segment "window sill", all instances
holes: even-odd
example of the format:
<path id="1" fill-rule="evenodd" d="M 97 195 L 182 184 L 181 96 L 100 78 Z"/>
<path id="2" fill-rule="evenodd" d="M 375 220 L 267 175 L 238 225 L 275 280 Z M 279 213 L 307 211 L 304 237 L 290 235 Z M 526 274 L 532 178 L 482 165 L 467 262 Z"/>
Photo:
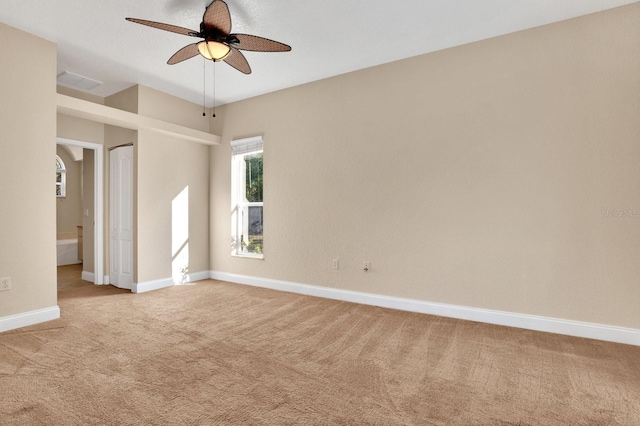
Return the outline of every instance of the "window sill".
<path id="1" fill-rule="evenodd" d="M 264 259 L 264 255 L 262 254 L 257 254 L 245 253 L 241 254 L 233 253 L 231 255 L 232 257 L 243 258 L 248 258 L 262 260 Z"/>

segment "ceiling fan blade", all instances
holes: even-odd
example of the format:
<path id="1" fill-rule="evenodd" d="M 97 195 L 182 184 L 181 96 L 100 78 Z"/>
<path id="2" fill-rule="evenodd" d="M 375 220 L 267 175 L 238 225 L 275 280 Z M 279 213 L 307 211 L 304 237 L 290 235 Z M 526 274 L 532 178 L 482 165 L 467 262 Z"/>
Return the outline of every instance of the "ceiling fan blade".
<path id="1" fill-rule="evenodd" d="M 251 69 L 244 55 L 237 49 L 232 47 L 230 54 L 223 60 L 229 65 L 245 74 L 251 74 Z"/>
<path id="2" fill-rule="evenodd" d="M 250 51 L 271 52 L 280 52 L 289 51 L 292 49 L 289 45 L 261 37 L 247 34 L 233 34 L 230 36 L 237 38 L 239 42 L 237 45 L 234 45 L 237 49 Z"/>
<path id="3" fill-rule="evenodd" d="M 169 65 L 173 65 L 198 55 L 199 53 L 198 46 L 197 48 L 198 43 L 194 43 L 186 46 L 176 52 L 167 62 Z"/>
<path id="4" fill-rule="evenodd" d="M 186 28 L 181 27 L 168 24 L 145 20 L 133 18 L 126 18 L 126 20 L 132 22 L 171 32 L 189 36 L 196 36 L 197 32 Z"/>
<path id="5" fill-rule="evenodd" d="M 226 36 L 230 33 L 232 25 L 230 13 L 227 4 L 222 0 L 214 0 L 206 9 L 203 18 L 202 24 L 204 28 L 204 31 L 208 31 L 215 30 Z"/>

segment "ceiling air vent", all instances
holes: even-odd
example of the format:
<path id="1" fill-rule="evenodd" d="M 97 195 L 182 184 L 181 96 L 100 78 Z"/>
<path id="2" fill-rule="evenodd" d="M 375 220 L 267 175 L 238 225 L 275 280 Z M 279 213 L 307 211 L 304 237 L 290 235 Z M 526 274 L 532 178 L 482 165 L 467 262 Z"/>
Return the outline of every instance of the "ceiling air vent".
<path id="1" fill-rule="evenodd" d="M 62 85 L 81 90 L 87 91 L 92 89 L 102 84 L 101 82 L 85 77 L 72 73 L 65 71 L 57 76 L 57 82 Z"/>

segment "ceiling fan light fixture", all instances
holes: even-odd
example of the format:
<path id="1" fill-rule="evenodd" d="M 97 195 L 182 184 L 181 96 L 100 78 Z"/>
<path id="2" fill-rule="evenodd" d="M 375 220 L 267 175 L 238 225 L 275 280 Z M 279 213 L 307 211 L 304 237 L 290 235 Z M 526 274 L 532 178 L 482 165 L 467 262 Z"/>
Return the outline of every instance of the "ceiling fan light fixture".
<path id="1" fill-rule="evenodd" d="M 134 18 L 126 18 L 128 21 L 166 31 L 197 38 L 202 40 L 187 45 L 180 49 L 171 56 L 167 62 L 168 65 L 173 65 L 197 56 L 217 62 L 223 61 L 233 68 L 245 74 L 251 74 L 251 68 L 242 51 L 271 52 L 284 52 L 292 50 L 289 45 L 258 36 L 247 34 L 231 34 L 232 24 L 228 6 L 224 0 L 207 0 L 211 3 L 206 7 L 200 27 L 200 31 L 196 31 L 186 28 L 164 23 Z"/>
<path id="2" fill-rule="evenodd" d="M 216 41 L 209 40 L 198 43 L 197 47 L 199 52 L 204 58 L 215 61 L 220 61 L 225 59 L 229 55 L 230 51 L 230 47 L 223 43 Z"/>

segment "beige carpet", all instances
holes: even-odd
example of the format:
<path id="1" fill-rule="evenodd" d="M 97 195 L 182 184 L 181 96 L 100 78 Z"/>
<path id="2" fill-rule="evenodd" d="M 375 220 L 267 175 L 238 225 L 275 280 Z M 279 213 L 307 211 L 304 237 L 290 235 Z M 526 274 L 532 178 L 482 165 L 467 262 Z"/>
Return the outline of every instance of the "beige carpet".
<path id="1" fill-rule="evenodd" d="M 339 425 L 640 425 L 640 348 L 370 307 L 211 281 L 136 295 L 110 287 L 83 286 L 59 292 L 62 320 L 0 334 L 0 425 L 144 424 Z"/>

